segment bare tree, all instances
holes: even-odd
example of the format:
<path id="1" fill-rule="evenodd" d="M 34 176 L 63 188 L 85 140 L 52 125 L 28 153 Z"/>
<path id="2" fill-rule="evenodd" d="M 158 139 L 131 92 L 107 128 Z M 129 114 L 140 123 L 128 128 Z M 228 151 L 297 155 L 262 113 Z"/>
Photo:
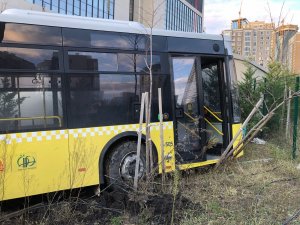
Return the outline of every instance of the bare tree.
<path id="1" fill-rule="evenodd" d="M 152 145 L 151 134 L 150 130 L 151 126 L 151 112 L 152 108 L 153 88 L 153 32 L 153 28 L 157 26 L 161 19 L 158 15 L 158 13 L 161 7 L 165 2 L 165 0 L 158 0 L 150 2 L 150 8 L 142 7 L 140 0 L 138 5 L 139 9 L 138 11 L 139 13 L 138 17 L 140 23 L 142 19 L 147 28 L 140 31 L 146 37 L 147 41 L 145 58 L 145 62 L 147 69 L 149 73 L 149 83 L 148 108 L 146 111 L 147 115 L 146 118 L 146 172 L 148 177 L 153 171 L 153 164 Z"/>
<path id="2" fill-rule="evenodd" d="M 9 0 L 0 0 L 0 9 L 2 13 L 7 7 L 8 1 Z"/>

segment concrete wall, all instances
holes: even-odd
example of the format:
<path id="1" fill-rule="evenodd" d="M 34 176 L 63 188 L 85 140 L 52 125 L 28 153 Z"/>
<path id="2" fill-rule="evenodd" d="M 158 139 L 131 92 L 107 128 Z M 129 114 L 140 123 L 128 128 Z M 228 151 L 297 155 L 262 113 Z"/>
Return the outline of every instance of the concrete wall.
<path id="1" fill-rule="evenodd" d="M 114 19 L 119 20 L 123 20 L 128 21 L 129 19 L 129 8 L 130 0 L 115 0 L 115 10 Z"/>
<path id="2" fill-rule="evenodd" d="M 247 63 L 250 63 L 256 71 L 255 73 L 255 77 L 259 79 L 261 79 L 266 76 L 267 70 L 267 69 L 261 66 L 254 62 L 249 62 L 243 57 L 239 55 L 235 54 L 234 55 L 234 61 L 236 69 L 237 76 L 237 80 L 240 81 L 242 81 L 244 77 L 243 73 L 246 71 L 247 67 Z"/>

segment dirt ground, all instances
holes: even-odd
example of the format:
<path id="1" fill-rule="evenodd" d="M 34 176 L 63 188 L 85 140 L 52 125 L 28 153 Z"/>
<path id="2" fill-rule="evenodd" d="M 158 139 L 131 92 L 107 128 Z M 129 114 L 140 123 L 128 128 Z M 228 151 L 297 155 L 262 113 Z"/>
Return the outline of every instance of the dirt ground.
<path id="1" fill-rule="evenodd" d="M 153 225 L 160 224 L 189 225 L 207 224 L 212 225 L 218 224 L 227 225 L 243 224 L 248 225 L 291 224 L 300 224 L 300 170 L 296 168 L 300 160 L 291 160 L 291 150 L 289 146 L 283 146 L 281 141 L 275 140 L 264 145 L 251 144 L 247 148 L 243 157 L 225 165 L 220 169 L 214 171 L 213 167 L 174 173 L 168 177 L 167 182 L 162 193 L 158 178 L 155 182 L 154 188 L 134 195 L 132 193 L 125 195 L 118 193 L 103 192 L 101 197 L 83 195 L 68 197 L 58 201 L 54 200 L 40 202 L 36 207 L 21 209 L 22 213 L 7 218 L 18 210 L 11 211 L 7 210 L 0 214 L 0 224 L 42 224 L 46 225 L 55 224 L 63 225 L 72 224 L 89 224 L 94 225 L 101 224 L 120 225 L 149 224 Z"/>

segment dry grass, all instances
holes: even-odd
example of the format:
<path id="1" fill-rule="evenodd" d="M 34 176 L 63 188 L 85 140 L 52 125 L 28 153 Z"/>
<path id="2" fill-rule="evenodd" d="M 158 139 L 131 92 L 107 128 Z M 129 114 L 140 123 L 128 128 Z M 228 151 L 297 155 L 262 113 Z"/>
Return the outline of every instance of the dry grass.
<path id="1" fill-rule="evenodd" d="M 126 199 L 116 199 L 115 193 L 108 193 L 98 198 L 70 200 L 56 202 L 45 208 L 29 212 L 25 215 L 6 221 L 2 224 L 26 224 L 30 225 L 41 224 L 47 225 L 58 224 L 103 224 L 120 225 L 149 224 L 153 225 L 160 224 L 170 224 L 173 220 L 175 225 L 219 225 L 233 225 L 237 224 L 254 225 L 282 224 L 288 218 L 300 209 L 300 171 L 295 168 L 300 163 L 299 159 L 295 161 L 291 160 L 291 148 L 278 138 L 263 145 L 250 144 L 245 151 L 245 156 L 234 162 L 228 163 L 222 168 L 218 170 L 204 168 L 200 171 L 190 170 L 178 177 L 176 173 L 168 177 L 164 192 L 161 194 L 161 185 L 156 186 L 154 193 L 141 192 L 142 200 L 137 202 Z M 293 225 L 300 224 L 300 217 L 289 223 Z M 271 158 L 269 162 L 255 161 L 256 160 Z"/>
<path id="2" fill-rule="evenodd" d="M 245 156 L 218 171 L 212 170 L 202 174 L 194 174 L 182 179 L 182 188 L 183 195 L 187 196 L 195 202 L 200 202 L 205 210 L 196 217 L 187 219 L 181 222 L 182 225 L 203 224 L 220 224 L 224 225 L 241 224 L 257 225 L 276 224 L 280 224 L 300 209 L 300 171 L 295 168 L 299 161 L 291 161 L 291 149 L 286 149 L 286 146 L 280 146 L 268 143 L 265 145 L 259 145 L 251 144 L 245 151 Z M 264 158 L 272 158 L 273 160 L 266 162 L 251 161 Z M 300 224 L 300 218 L 293 220 L 292 224 Z"/>

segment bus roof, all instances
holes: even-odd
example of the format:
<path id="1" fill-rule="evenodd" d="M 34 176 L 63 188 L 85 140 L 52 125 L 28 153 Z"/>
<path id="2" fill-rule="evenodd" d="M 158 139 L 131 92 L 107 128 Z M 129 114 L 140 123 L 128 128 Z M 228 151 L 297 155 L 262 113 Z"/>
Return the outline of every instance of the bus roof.
<path id="1" fill-rule="evenodd" d="M 8 9 L 0 14 L 0 21 L 3 22 L 19 23 L 50 26 L 56 26 L 70 28 L 74 28 L 94 30 L 104 31 L 121 32 L 129 33 L 146 34 L 150 34 L 151 30 L 145 27 L 141 24 L 137 22 L 115 20 L 84 17 L 78 16 L 64 15 L 56 13 L 41 12 L 29 10 L 12 9 Z M 223 35 L 214 35 L 202 33 L 186 32 L 176 31 L 172 31 L 160 29 L 152 29 L 152 34 L 155 35 L 164 36 L 179 37 L 200 39 L 219 40 L 223 40 Z"/>

